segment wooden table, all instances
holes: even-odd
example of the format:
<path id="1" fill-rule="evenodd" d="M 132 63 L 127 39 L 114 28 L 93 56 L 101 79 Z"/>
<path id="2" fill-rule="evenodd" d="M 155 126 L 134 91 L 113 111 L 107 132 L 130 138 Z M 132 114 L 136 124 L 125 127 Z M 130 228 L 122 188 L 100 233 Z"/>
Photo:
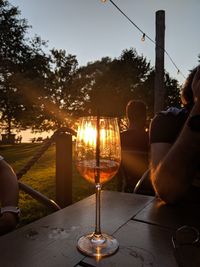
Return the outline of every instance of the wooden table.
<path id="1" fill-rule="evenodd" d="M 172 235 L 175 229 L 184 224 L 199 226 L 200 218 L 199 213 L 193 211 L 200 211 L 200 204 L 196 203 L 194 208 L 183 206 L 171 207 L 162 205 L 160 201 L 152 197 L 147 196 L 107 191 L 102 191 L 102 214 L 101 218 L 102 232 L 106 232 L 115 236 L 120 244 L 120 248 L 116 254 L 99 260 L 87 257 L 78 252 L 76 248 L 77 240 L 80 236 L 94 230 L 95 200 L 95 196 L 93 195 L 68 207 L 61 210 L 3 236 L 0 239 L 0 266 L 5 267 L 71 267 L 75 266 L 90 267 L 94 266 L 121 267 L 176 267 L 178 266 L 175 258 L 171 240 Z M 195 267 L 200 266 L 199 250 L 193 253 L 192 257 L 199 261 L 199 265 L 189 265 L 189 267 Z M 190 261 L 190 255 L 186 257 Z"/>

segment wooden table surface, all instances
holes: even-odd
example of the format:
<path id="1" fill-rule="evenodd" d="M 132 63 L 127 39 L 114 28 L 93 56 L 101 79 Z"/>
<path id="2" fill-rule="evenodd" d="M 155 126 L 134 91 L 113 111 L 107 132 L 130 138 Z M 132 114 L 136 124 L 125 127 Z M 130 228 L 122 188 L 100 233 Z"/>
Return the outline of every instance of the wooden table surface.
<path id="1" fill-rule="evenodd" d="M 79 266 L 87 267 L 98 266 L 119 267 L 178 267 L 177 262 L 175 258 L 171 240 L 172 235 L 175 229 L 180 226 L 185 224 L 199 226 L 200 220 L 199 213 L 195 212 L 200 209 L 200 204 L 195 204 L 194 208 L 183 206 L 172 207 L 164 205 L 158 200 L 152 197 L 140 195 L 106 191 L 102 191 L 101 227 L 103 232 L 114 235 L 119 242 L 120 246 L 118 251 L 115 255 L 103 258 L 98 261 L 96 259 L 87 257 L 78 252 L 76 248 L 77 241 L 80 236 L 89 232 L 94 231 L 95 207 L 95 194 L 70 206 L 14 231 L 4 236 L 0 237 L 0 266 L 5 267 L 67 267 Z M 190 254 L 184 253 L 189 262 L 192 258 L 194 262 L 187 267 L 199 267 L 200 263 L 199 248 L 191 250 Z"/>

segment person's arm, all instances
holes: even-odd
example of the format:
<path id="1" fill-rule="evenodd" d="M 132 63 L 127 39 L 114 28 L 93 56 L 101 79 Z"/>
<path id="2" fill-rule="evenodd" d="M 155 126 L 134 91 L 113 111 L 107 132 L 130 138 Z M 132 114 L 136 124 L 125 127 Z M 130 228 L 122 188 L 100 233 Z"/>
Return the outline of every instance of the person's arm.
<path id="1" fill-rule="evenodd" d="M 151 179 L 155 190 L 158 196 L 167 203 L 174 203 L 186 194 L 191 184 L 196 170 L 195 168 L 196 162 L 200 155 L 200 132 L 196 132 L 191 130 L 188 126 L 188 118 L 179 136 L 176 141 L 173 145 L 159 143 L 151 145 Z M 195 103 L 189 117 L 195 115 L 200 115 L 200 97 L 198 97 L 198 93 L 200 96 L 200 71 L 195 75 L 193 85 L 193 91 L 195 99 Z"/>
<path id="2" fill-rule="evenodd" d="M 7 207 L 13 207 L 13 208 L 17 207 L 18 203 L 18 194 L 19 194 L 17 178 L 15 174 L 10 165 L 3 160 L 0 160 L 0 198 L 1 206 L 3 209 Z M 10 231 L 15 228 L 16 225 L 18 220 L 17 221 L 17 216 L 15 213 L 8 211 L 4 212 L 3 212 L 0 218 L 0 235 L 1 235 Z"/>

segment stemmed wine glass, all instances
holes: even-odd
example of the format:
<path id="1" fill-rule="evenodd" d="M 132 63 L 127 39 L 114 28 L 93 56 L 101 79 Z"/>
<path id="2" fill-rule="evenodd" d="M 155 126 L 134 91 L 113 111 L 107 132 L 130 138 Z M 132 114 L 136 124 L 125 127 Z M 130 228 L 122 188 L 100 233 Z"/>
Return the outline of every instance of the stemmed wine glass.
<path id="1" fill-rule="evenodd" d="M 110 255 L 116 252 L 119 246 L 118 241 L 113 237 L 107 234 L 101 232 L 100 219 L 100 196 L 102 184 L 110 180 L 117 172 L 120 164 L 121 156 L 120 136 L 117 118 L 93 116 L 80 118 L 77 135 L 75 150 L 75 159 L 77 168 L 81 175 L 88 181 L 95 184 L 96 192 L 96 207 L 95 228 L 95 232 L 87 234 L 79 238 L 77 248 L 78 246 L 79 251 L 88 256 L 101 257 Z"/>

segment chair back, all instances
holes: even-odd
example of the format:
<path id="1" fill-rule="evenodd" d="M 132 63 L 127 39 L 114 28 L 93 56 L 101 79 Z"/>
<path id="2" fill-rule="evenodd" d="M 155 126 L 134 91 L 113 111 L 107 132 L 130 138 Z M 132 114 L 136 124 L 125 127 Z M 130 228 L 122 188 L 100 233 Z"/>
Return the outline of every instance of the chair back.
<path id="1" fill-rule="evenodd" d="M 133 192 L 135 186 L 146 170 L 148 169 L 149 165 L 149 155 L 147 152 L 123 150 L 122 153 L 122 157 L 120 169 L 120 174 L 119 174 L 124 181 L 123 186 L 123 191 L 128 192 Z"/>
<path id="2" fill-rule="evenodd" d="M 150 169 L 147 169 L 137 183 L 135 187 L 133 192 L 137 194 L 141 194 L 146 195 L 155 196 L 155 192 L 151 182 L 150 175 Z"/>

